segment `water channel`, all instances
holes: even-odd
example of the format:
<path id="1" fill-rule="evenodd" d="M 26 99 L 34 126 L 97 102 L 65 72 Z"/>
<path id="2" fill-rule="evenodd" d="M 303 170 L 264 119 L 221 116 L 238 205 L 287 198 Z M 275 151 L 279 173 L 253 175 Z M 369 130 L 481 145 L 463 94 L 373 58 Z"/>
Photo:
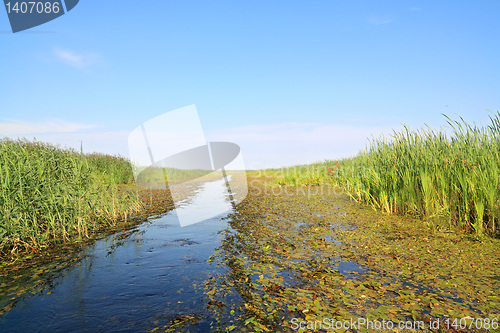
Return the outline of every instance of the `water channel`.
<path id="1" fill-rule="evenodd" d="M 11 310 L 0 317 L 0 332 L 132 332 L 149 331 L 155 327 L 167 324 L 179 315 L 195 315 L 204 319 L 194 328 L 200 331 L 209 330 L 210 316 L 206 311 L 206 301 L 204 297 L 204 280 L 220 268 L 207 262 L 222 236 L 217 232 L 227 227 L 227 222 L 223 218 L 228 212 L 201 222 L 181 227 L 175 210 L 162 215 L 154 217 L 132 229 L 108 236 L 84 248 L 77 256 L 74 263 L 43 282 L 44 286 L 34 294 L 21 295 Z M 204 185 L 192 200 L 179 208 L 186 210 L 189 205 L 207 205 L 207 201 L 231 207 L 227 202 L 218 198 L 225 184 L 222 179 Z M 31 269 L 22 274 L 34 274 Z"/>

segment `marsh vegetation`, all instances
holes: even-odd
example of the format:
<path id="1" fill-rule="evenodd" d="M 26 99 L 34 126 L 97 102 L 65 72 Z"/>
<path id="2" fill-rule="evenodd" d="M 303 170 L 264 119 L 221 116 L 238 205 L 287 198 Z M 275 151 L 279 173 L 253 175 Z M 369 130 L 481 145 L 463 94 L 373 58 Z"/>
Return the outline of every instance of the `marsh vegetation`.
<path id="1" fill-rule="evenodd" d="M 141 209 L 141 202 L 136 191 L 122 191 L 119 186 L 133 183 L 133 177 L 129 162 L 125 158 L 101 154 L 85 154 L 69 149 L 64 149 L 46 143 L 4 139 L 0 143 L 0 240 L 0 252 L 2 257 L 37 252 L 51 245 L 87 238 L 94 233 L 113 225 Z"/>
<path id="2" fill-rule="evenodd" d="M 356 157 L 273 171 L 277 178 L 274 184 L 278 186 L 295 186 L 329 184 L 339 185 L 349 192 L 353 199 L 369 204 L 374 208 L 389 213 L 395 213 L 420 217 L 431 226 L 442 227 L 443 222 L 450 228 L 458 227 L 464 231 L 482 235 L 498 235 L 500 221 L 500 112 L 490 116 L 491 123 L 484 127 L 466 123 L 463 119 L 457 121 L 445 116 L 449 126 L 448 130 L 434 130 L 430 128 L 412 129 L 406 126 L 402 131 L 395 132 L 388 138 L 373 139 L 365 150 L 359 153 Z"/>
<path id="3" fill-rule="evenodd" d="M 223 242 L 211 259 L 225 268 L 225 274 L 214 275 L 207 284 L 210 307 L 218 321 L 216 327 L 222 331 L 247 332 L 315 332 L 334 327 L 336 321 L 358 322 L 359 318 L 391 322 L 398 328 L 398 323 L 419 324 L 422 330 L 405 330 L 430 332 L 429 324 L 437 319 L 441 320 L 440 331 L 449 332 L 462 331 L 444 323 L 455 318 L 483 319 L 500 319 L 500 289 L 499 242 L 491 238 L 475 239 L 459 233 L 432 229 L 420 219 L 413 217 L 397 217 L 373 211 L 370 207 L 353 203 L 347 194 L 339 194 L 327 189 L 323 191 L 276 191 L 264 184 L 273 181 L 271 177 L 261 177 L 261 185 L 255 180 L 252 194 L 229 217 L 230 228 L 224 231 Z M 341 332 L 371 332 L 375 330 L 362 327 L 352 330 L 348 327 Z M 237 299 L 241 301 L 230 303 L 227 299 Z M 471 332 L 482 331 L 472 326 Z"/>
<path id="4" fill-rule="evenodd" d="M 166 215 L 138 227 L 155 229 L 150 240 L 130 231 L 102 243 L 105 252 L 94 253 L 106 263 L 118 252 L 125 267 L 139 257 L 149 267 L 157 267 L 158 281 L 177 281 L 187 263 L 203 265 L 204 277 L 199 277 L 186 296 L 180 296 L 166 309 L 156 304 L 156 315 L 146 310 L 126 324 L 166 332 L 189 331 L 290 332 L 298 321 L 315 323 L 326 319 L 340 321 L 361 319 L 421 323 L 427 327 L 438 318 L 443 321 L 458 318 L 500 320 L 500 259 L 498 233 L 499 228 L 500 118 L 498 114 L 491 118 L 491 125 L 482 128 L 447 118 L 451 128 L 448 132 L 425 129 L 396 131 L 390 139 L 374 139 L 367 149 L 354 158 L 283 169 L 248 172 L 249 192 L 247 198 L 225 217 L 217 238 L 211 229 L 207 248 L 216 250 L 211 256 L 187 229 L 173 228 L 175 216 Z M 81 241 L 132 218 L 155 215 L 174 207 L 168 191 L 156 189 L 139 190 L 134 181 L 130 162 L 124 158 L 97 154 L 90 155 L 37 142 L 2 140 L 0 147 L 1 222 L 0 227 L 2 256 L 8 256 L 44 252 L 47 247 Z M 51 271 L 70 271 L 88 259 L 74 252 L 56 264 L 38 264 L 23 272 L 10 268 L 1 274 L 0 289 L 6 296 L 0 305 L 7 321 L 24 312 L 18 308 L 19 300 L 33 298 L 36 292 L 48 298 L 53 289 Z M 142 173 L 143 181 L 164 186 L 164 170 L 154 169 Z M 162 286 L 155 284 L 140 292 L 163 302 Z M 196 262 L 182 248 L 188 245 L 203 252 L 204 259 Z M 196 169 L 189 174 L 173 170 L 178 180 L 185 181 L 204 174 Z M 121 277 L 111 284 L 127 290 L 129 283 Z M 115 269 L 99 271 L 101 277 L 113 273 Z M 193 306 L 183 306 L 185 300 L 196 300 Z M 128 302 L 127 317 L 136 305 Z M 175 270 L 167 263 L 182 261 Z M 137 269 L 128 268 L 135 280 Z M 180 246 L 172 253 L 168 246 Z M 95 297 L 108 291 L 99 289 Z M 113 328 L 123 328 L 118 321 Z M 88 264 L 86 278 L 92 269 Z"/>

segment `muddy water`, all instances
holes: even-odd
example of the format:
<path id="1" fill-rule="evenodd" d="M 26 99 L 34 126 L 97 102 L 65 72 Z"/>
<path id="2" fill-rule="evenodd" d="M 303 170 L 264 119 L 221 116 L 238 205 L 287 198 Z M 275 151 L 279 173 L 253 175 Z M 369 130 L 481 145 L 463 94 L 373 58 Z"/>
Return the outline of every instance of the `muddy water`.
<path id="1" fill-rule="evenodd" d="M 17 301 L 11 310 L 0 317 L 0 332 L 130 332 L 149 331 L 155 327 L 166 325 L 180 316 L 190 316 L 200 319 L 194 330 L 204 331 L 209 330 L 210 314 L 206 313 L 206 300 L 204 296 L 204 280 L 219 269 L 207 262 L 221 238 L 218 232 L 226 228 L 228 223 L 222 218 L 228 213 L 181 228 L 175 210 L 163 215 L 155 217 L 129 231 L 118 233 L 100 240 L 82 250 L 74 260 L 73 264 L 59 272 L 44 272 L 44 267 L 29 270 L 15 280 L 42 285 L 34 295 L 29 293 L 16 295 Z M 221 202 L 218 189 L 225 185 L 222 180 L 206 184 L 189 203 L 200 205 L 207 205 L 202 201 Z M 31 277 L 35 274 L 46 277 L 35 282 Z M 5 295 L 1 296 L 2 305 L 6 303 Z M 8 282 L 3 281 L 3 288 Z"/>

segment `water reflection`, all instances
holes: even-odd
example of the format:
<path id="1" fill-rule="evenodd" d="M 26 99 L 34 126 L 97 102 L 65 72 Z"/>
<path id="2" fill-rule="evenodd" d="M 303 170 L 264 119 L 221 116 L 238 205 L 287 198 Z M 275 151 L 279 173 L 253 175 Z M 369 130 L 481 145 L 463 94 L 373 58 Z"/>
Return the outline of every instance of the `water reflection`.
<path id="1" fill-rule="evenodd" d="M 199 222 L 201 220 L 225 213 L 231 210 L 234 205 L 234 200 L 229 186 L 226 180 L 231 182 L 232 175 L 225 177 L 221 173 L 216 181 L 208 182 L 203 183 L 196 192 L 196 196 L 181 201 L 179 207 L 176 208 L 176 212 L 180 223 L 182 227 Z M 184 183 L 182 186 L 186 186 Z M 174 196 L 174 202 L 176 199 Z"/>
<path id="2" fill-rule="evenodd" d="M 227 227 L 227 223 L 221 219 L 223 215 L 184 227 L 180 226 L 176 212 L 172 212 L 151 220 L 129 231 L 121 232 L 98 241 L 82 250 L 74 264 L 58 273 L 59 275 L 43 286 L 37 295 L 19 295 L 19 300 L 12 309 L 0 318 L 0 332 L 38 332 L 55 331 L 106 332 L 128 332 L 147 331 L 157 326 L 166 325 L 179 316 L 197 317 L 199 324 L 190 330 L 207 331 L 211 320 L 210 314 L 206 312 L 207 302 L 203 295 L 206 278 L 220 269 L 206 263 L 220 239 L 219 231 Z M 201 206 L 208 209 L 212 193 L 225 184 L 219 180 L 202 187 L 192 199 L 189 206 Z M 228 207 L 217 208 L 226 211 L 231 209 L 230 203 Z M 34 272 L 30 270 L 24 273 L 28 276 Z"/>

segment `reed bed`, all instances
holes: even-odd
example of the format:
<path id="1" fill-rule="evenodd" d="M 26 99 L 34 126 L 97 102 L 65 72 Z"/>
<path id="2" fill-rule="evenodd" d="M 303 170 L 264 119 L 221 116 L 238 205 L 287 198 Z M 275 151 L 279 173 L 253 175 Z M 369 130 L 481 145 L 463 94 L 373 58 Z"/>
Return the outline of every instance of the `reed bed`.
<path id="1" fill-rule="evenodd" d="M 164 188 L 166 184 L 173 185 L 181 183 L 205 176 L 213 172 L 212 171 L 196 169 L 188 169 L 186 170 L 182 169 L 159 167 L 136 167 L 137 177 L 136 181 L 139 186 L 145 188 L 155 188 L 159 189 Z"/>
<path id="2" fill-rule="evenodd" d="M 498 236 L 500 212 L 499 202 L 500 196 L 500 111 L 490 117 L 491 123 L 484 127 L 466 123 L 462 118 L 457 121 L 445 116 L 450 130 L 434 130 L 428 127 L 413 130 L 406 126 L 403 130 L 392 134 L 390 138 L 372 139 L 367 148 L 355 157 L 338 161 L 326 161 L 308 166 L 296 167 L 274 172 L 279 174 L 275 185 L 335 184 L 344 187 L 354 199 L 365 202 L 385 212 L 414 215 L 422 218 L 429 224 L 445 221 L 451 227 L 458 227 L 467 232 L 473 232 L 478 235 L 489 234 Z"/>
<path id="3" fill-rule="evenodd" d="M 129 160 L 119 155 L 116 156 L 99 153 L 94 153 L 90 154 L 86 154 L 85 156 L 90 168 L 94 169 L 95 174 L 99 176 L 103 181 L 105 183 L 109 185 L 116 184 L 128 184 L 134 182 L 134 177 Z"/>
<path id="4" fill-rule="evenodd" d="M 2 139 L 0 143 L 0 251 L 1 257 L 40 250 L 51 245 L 85 238 L 97 231 L 115 225 L 120 220 L 140 209 L 140 202 L 137 197 L 137 193 L 132 191 L 120 191 L 118 184 L 131 182 L 133 178 L 130 163 L 124 158 L 96 154 L 86 155 L 70 149 L 64 149 L 45 143 L 35 141 Z"/>

